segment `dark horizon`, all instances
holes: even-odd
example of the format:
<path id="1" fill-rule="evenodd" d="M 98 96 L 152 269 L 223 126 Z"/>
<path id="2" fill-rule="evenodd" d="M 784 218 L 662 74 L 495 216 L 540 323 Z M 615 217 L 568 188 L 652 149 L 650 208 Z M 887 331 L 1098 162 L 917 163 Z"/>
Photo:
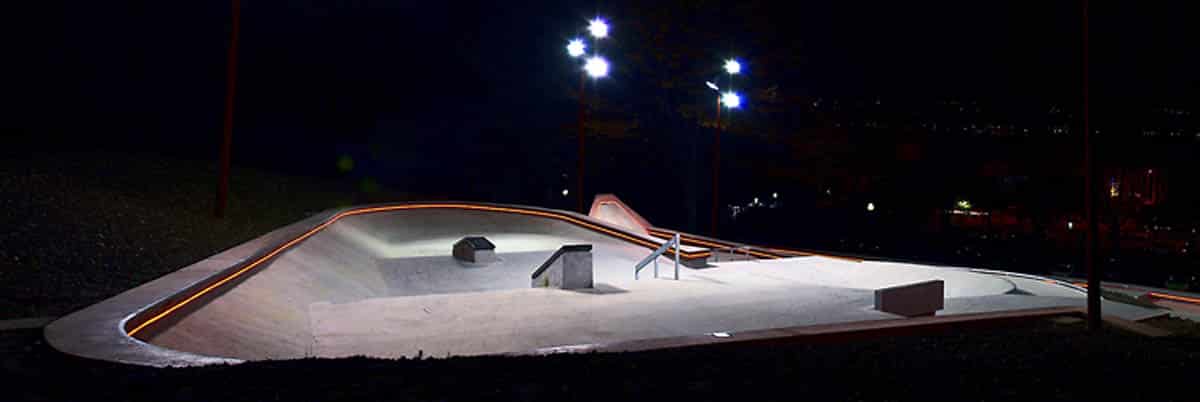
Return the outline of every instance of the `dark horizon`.
<path id="1" fill-rule="evenodd" d="M 561 47 L 592 14 L 610 15 L 619 51 L 636 52 L 637 40 L 623 14 L 645 13 L 616 3 L 569 2 L 441 5 L 368 2 L 358 6 L 316 1 L 298 5 L 294 2 L 244 2 L 235 129 L 240 145 L 262 145 L 278 138 L 364 142 L 383 131 L 449 132 L 469 140 L 488 128 L 553 132 L 572 123 L 574 73 Z M 715 68 L 723 57 L 737 56 L 747 61 L 746 85 L 761 88 L 777 86 L 784 95 L 839 99 L 887 99 L 901 102 L 952 99 L 983 102 L 1026 113 L 1056 105 L 1077 112 L 1081 85 L 1080 9 L 1076 4 L 1018 5 L 856 3 L 780 5 L 767 1 L 699 8 L 666 3 L 682 11 L 662 23 L 674 24 L 670 39 L 684 45 L 705 37 L 696 31 L 713 31 L 719 43 L 706 43 L 711 59 L 679 60 L 688 69 Z M 138 144 L 144 138 L 171 137 L 158 144 L 215 144 L 220 128 L 229 9 L 225 2 L 146 4 L 80 2 L 72 5 L 24 4 L 15 28 L 26 38 L 16 42 L 15 94 L 20 101 L 6 123 L 7 130 L 85 140 L 99 133 Z M 1091 93 L 1096 110 L 1196 107 L 1196 60 L 1185 44 L 1190 35 L 1185 13 L 1163 6 L 1142 5 L 1116 9 L 1093 8 Z M 646 78 L 620 55 L 613 54 L 614 77 L 597 84 L 598 94 L 615 103 L 645 97 Z M 1098 113 L 1097 125 L 1114 124 Z M 70 110 L 72 119 L 55 118 Z"/>
<path id="2" fill-rule="evenodd" d="M 930 205 L 943 205 L 959 193 L 990 194 L 1019 191 L 991 181 L 1030 176 L 1043 181 L 1066 206 L 1082 203 L 1071 191 L 1081 171 L 1082 7 L 1069 1 L 1046 4 L 891 3 L 779 4 L 767 1 L 721 3 L 543 2 L 441 4 L 243 1 L 232 153 L 234 165 L 297 175 L 372 181 L 415 194 L 569 207 L 557 193 L 574 186 L 577 67 L 562 48 L 592 16 L 603 15 L 613 24 L 613 36 L 599 45 L 614 66 L 611 76 L 590 84 L 586 194 L 619 193 L 672 222 L 696 230 L 708 202 L 712 139 L 710 94 L 700 83 L 718 76 L 721 60 L 737 56 L 747 67 L 734 83 L 747 96 L 747 106 L 725 116 L 722 199 L 738 203 L 785 187 L 784 193 L 818 193 L 825 183 L 873 182 L 859 197 L 900 197 L 905 183 L 922 187 Z M 111 149 L 216 162 L 221 128 L 230 9 L 226 2 L 78 4 L 21 3 L 15 27 L 27 39 L 16 42 L 15 100 L 3 130 L 17 140 L 9 152 Z M 1090 21 L 1090 93 L 1094 134 L 1102 140 L 1101 165 L 1128 169 L 1158 167 L 1185 177 L 1198 141 L 1197 62 L 1186 43 L 1195 29 L 1184 12 L 1159 4 L 1093 9 Z M 646 171 L 667 174 L 670 190 L 684 194 L 686 213 L 653 195 L 663 184 Z M 1177 200 L 1195 199 L 1195 191 L 1174 186 Z M 338 160 L 354 160 L 352 172 L 339 171 Z"/>

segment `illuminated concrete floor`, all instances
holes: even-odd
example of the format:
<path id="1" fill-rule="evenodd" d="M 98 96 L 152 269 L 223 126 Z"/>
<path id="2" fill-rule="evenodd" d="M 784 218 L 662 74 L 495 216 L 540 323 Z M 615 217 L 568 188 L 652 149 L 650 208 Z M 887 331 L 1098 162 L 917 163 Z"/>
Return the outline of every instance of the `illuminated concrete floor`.
<path id="1" fill-rule="evenodd" d="M 550 347 L 642 339 L 892 318 L 896 317 L 872 310 L 873 289 L 931 279 L 945 280 L 946 314 L 1055 306 L 1082 306 L 1083 292 L 1034 280 L 909 264 L 858 262 L 813 256 L 774 260 L 729 261 L 699 271 L 681 267 L 681 280 L 653 279 L 647 266 L 641 281 L 633 278 L 633 265 L 648 253 L 647 249 L 560 221 L 481 211 L 423 210 L 346 217 L 277 257 L 255 274 L 146 338 L 154 345 L 197 354 L 252 360 L 365 355 L 389 357 L 414 355 L 419 351 L 435 356 L 524 352 Z M 529 288 L 529 273 L 561 245 L 592 243 L 597 290 L 582 292 Z M 453 243 L 467 235 L 484 235 L 496 244 L 500 262 L 481 267 L 461 264 L 448 255 Z M 670 277 L 671 261 L 661 258 L 663 277 Z M 1109 310 L 1132 316 L 1146 312 Z"/>
<path id="2" fill-rule="evenodd" d="M 332 357 L 359 355 L 395 357 L 422 354 L 433 356 L 529 352 L 545 348 L 589 344 L 605 344 L 631 340 L 868 320 L 897 317 L 873 310 L 873 288 L 935 278 L 946 280 L 946 309 L 938 314 L 955 314 L 1028 308 L 1083 305 L 1083 294 L 1071 289 L 1034 280 L 994 276 L 958 270 L 885 263 L 857 263 L 819 257 L 804 257 L 781 260 L 727 263 L 707 270 L 684 270 L 680 281 L 648 278 L 638 281 L 617 281 L 620 286 L 592 291 L 569 291 L 546 289 L 515 289 L 499 291 L 378 298 L 343 304 L 315 303 L 310 306 L 315 356 Z M 1134 316 L 1147 313 L 1143 308 L 1114 306 L 1110 313 Z"/>

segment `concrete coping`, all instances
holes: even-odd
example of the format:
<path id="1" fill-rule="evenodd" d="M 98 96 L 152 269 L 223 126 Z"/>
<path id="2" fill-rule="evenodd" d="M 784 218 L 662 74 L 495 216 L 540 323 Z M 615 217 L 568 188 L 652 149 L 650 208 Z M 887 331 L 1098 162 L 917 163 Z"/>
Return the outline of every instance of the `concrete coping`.
<path id="1" fill-rule="evenodd" d="M 458 241 L 456 245 L 461 243 L 469 246 L 473 249 L 478 250 L 494 250 L 495 246 L 492 242 L 481 236 L 468 236 Z"/>

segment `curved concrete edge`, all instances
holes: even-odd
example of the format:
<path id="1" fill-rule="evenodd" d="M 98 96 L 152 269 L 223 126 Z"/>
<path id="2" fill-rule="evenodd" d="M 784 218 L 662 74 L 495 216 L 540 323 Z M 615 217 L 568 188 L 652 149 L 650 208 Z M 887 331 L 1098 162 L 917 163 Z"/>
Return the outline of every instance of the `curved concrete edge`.
<path id="1" fill-rule="evenodd" d="M 410 205 L 448 205 L 466 205 L 540 212 L 568 217 L 627 236 L 655 244 L 661 244 L 661 240 L 644 234 L 634 233 L 574 212 L 527 206 L 473 202 L 439 201 L 374 204 L 327 210 L 271 232 L 65 316 L 52 322 L 43 329 L 44 337 L 50 345 L 61 352 L 82 357 L 130 364 L 159 367 L 199 366 L 217 364 L 238 364 L 243 360 L 216 356 L 208 356 L 168 349 L 147 343 L 129 335 L 127 325 L 136 320 L 144 320 L 149 313 L 167 309 L 198 289 L 228 277 L 252 262 L 261 259 L 302 238 L 305 234 L 316 231 L 349 212 Z M 682 246 L 682 252 L 698 253 L 707 252 L 705 248 Z M 253 275 L 257 269 L 245 273 Z"/>
<path id="2" fill-rule="evenodd" d="M 267 252 L 281 243 L 302 233 L 332 217 L 336 212 L 326 211 L 263 235 L 190 265 L 58 319 L 45 327 L 43 335 L 50 345 L 61 352 L 87 358 L 131 364 L 159 367 L 196 366 L 218 364 L 237 364 L 243 360 L 195 354 L 164 348 L 144 342 L 129 335 L 126 331 L 126 323 L 154 306 L 166 303 L 179 294 L 209 281 Z"/>
<path id="3" fill-rule="evenodd" d="M 1035 280 L 1064 287 L 1086 295 L 1088 291 L 1085 289 L 1068 282 L 1052 278 L 1035 275 L 985 269 L 973 268 L 959 268 L 973 272 L 986 274 L 1013 277 L 1034 280 Z"/>

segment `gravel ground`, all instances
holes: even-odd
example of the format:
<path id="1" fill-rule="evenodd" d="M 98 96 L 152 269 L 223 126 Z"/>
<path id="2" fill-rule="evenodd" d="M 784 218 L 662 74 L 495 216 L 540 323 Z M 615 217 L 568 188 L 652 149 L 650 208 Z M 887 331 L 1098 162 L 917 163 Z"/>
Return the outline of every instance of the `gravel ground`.
<path id="1" fill-rule="evenodd" d="M 150 155 L 134 155 L 93 152 L 85 153 L 30 155 L 0 159 L 0 256 L 0 319 L 62 315 L 99 301 L 326 208 L 380 199 L 406 199 L 402 194 L 384 193 L 358 194 L 353 187 L 334 180 L 288 177 L 255 170 L 235 168 L 231 183 L 230 206 L 226 220 L 212 218 L 216 174 L 214 163 L 171 159 Z"/>

